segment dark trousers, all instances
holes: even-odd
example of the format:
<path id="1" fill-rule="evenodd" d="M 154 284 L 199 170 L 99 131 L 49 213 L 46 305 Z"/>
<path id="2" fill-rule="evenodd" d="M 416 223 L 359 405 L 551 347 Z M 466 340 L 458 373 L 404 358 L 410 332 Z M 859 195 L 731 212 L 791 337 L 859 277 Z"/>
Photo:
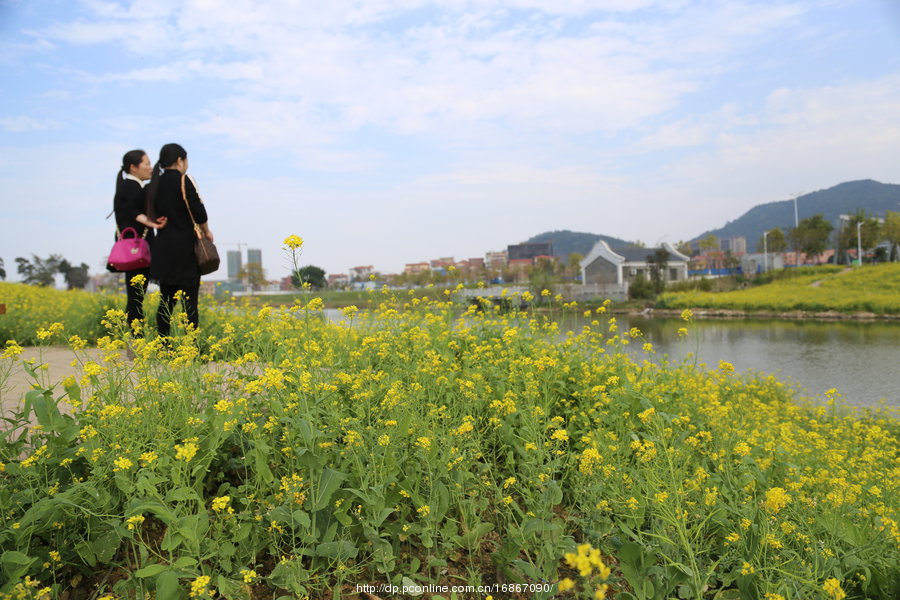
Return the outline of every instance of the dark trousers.
<path id="1" fill-rule="evenodd" d="M 133 333 L 135 337 L 143 337 L 143 322 L 144 318 L 143 301 L 147 290 L 149 275 L 149 268 L 145 268 L 132 271 L 125 272 L 126 299 L 126 313 L 128 326 Z M 142 274 L 144 278 L 143 283 L 136 285 L 132 282 L 133 278 Z M 135 330 L 132 325 L 135 320 L 141 320 L 140 326 Z"/>
<path id="2" fill-rule="evenodd" d="M 177 292 L 182 291 L 181 301 L 189 323 L 196 329 L 199 325 L 198 299 L 199 287 L 199 282 L 192 286 L 160 284 L 160 302 L 156 317 L 158 333 L 163 337 L 169 336 L 170 330 L 170 320 L 175 308 L 176 300 L 175 296 Z"/>

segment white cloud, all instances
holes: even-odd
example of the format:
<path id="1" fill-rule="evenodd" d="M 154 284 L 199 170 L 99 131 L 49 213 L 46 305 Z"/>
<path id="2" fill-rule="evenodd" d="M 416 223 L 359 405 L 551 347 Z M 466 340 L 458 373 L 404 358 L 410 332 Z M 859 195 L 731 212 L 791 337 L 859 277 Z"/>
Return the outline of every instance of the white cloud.
<path id="1" fill-rule="evenodd" d="M 766 34 L 796 17 L 799 11 L 793 4 L 764 5 L 730 2 L 712 7 L 638 0 L 544 2 L 517 0 L 502 2 L 339 2 L 326 5 L 290 2 L 214 2 L 193 0 L 167 3 L 135 2 L 123 10 L 103 1 L 87 4 L 100 20 L 59 23 L 43 31 L 47 39 L 75 44 L 123 43 L 130 51 L 145 54 L 169 50 L 162 65 L 103 75 L 104 80 L 179 82 L 207 79 L 244 82 L 235 102 L 217 102 L 215 119 L 202 128 L 218 130 L 217 122 L 244 122 L 246 130 L 280 128 L 283 135 L 269 137 L 276 146 L 282 137 L 329 138 L 329 131 L 376 127 L 392 133 L 436 136 L 453 135 L 488 121 L 507 123 L 510 129 L 565 133 L 620 130 L 674 108 L 685 94 L 697 90 L 706 71 L 725 61 L 738 40 Z M 437 13 L 426 21 L 420 17 L 390 33 L 380 27 L 411 10 L 426 8 Z M 618 17 L 652 7 L 667 19 L 623 23 Z M 592 29 L 563 34 L 563 24 L 577 25 L 587 16 Z M 291 118 L 267 121 L 284 108 Z M 247 142 L 245 132 L 235 132 L 234 143 Z M 510 9 L 529 11 L 530 17 L 509 13 Z M 241 106 L 254 106 L 254 112 L 241 112 Z M 311 135 L 311 124 L 320 131 Z"/>

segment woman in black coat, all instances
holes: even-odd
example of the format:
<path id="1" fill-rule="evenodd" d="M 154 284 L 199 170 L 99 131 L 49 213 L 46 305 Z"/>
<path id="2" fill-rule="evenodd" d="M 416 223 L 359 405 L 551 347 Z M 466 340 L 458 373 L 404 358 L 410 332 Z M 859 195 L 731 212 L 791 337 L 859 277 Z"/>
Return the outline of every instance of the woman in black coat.
<path id="1" fill-rule="evenodd" d="M 149 157 L 143 150 L 131 150 L 123 156 L 122 165 L 117 175 L 114 208 L 117 230 L 116 240 L 121 232 L 130 227 L 136 231 L 137 236 L 145 236 L 152 249 L 154 238 L 153 230 L 165 227 L 166 219 L 154 220 L 148 216 L 144 183 L 151 178 L 152 169 Z M 144 318 L 143 301 L 149 279 L 149 268 L 144 268 L 125 272 L 126 302 L 126 311 L 127 321 L 136 337 L 141 337 L 143 332 L 142 322 Z M 135 319 L 139 321 L 138 325 L 134 324 Z"/>
<path id="2" fill-rule="evenodd" d="M 194 227 L 195 221 L 200 232 L 212 242 L 213 238 L 208 226 L 206 211 L 192 177 L 185 175 L 188 167 L 187 152 L 180 145 L 172 143 L 162 147 L 159 160 L 154 168 L 148 194 L 148 200 L 155 216 L 167 218 L 166 227 L 158 232 L 154 245 L 150 271 L 150 277 L 159 283 L 161 294 L 160 304 L 157 313 L 157 328 L 160 336 L 168 336 L 170 331 L 170 318 L 175 306 L 177 293 L 181 291 L 181 298 L 188 321 L 196 329 L 199 325 L 198 301 L 200 274 L 194 248 L 197 237 Z"/>

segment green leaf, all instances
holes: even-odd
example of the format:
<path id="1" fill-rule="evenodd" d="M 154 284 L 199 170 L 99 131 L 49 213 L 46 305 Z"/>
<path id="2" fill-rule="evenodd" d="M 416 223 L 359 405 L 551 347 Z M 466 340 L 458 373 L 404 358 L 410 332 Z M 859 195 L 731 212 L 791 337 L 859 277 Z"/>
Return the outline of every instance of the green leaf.
<path id="1" fill-rule="evenodd" d="M 190 500 L 197 501 L 198 503 L 202 503 L 200 496 L 191 488 L 185 487 L 172 490 L 165 495 L 165 501 L 169 503 L 189 501 Z"/>
<path id="2" fill-rule="evenodd" d="M 115 555 L 119 547 L 121 541 L 121 537 L 117 531 L 111 529 L 94 538 L 91 543 L 98 562 L 103 563 L 109 563 Z"/>
<path id="3" fill-rule="evenodd" d="M 8 551 L 3 553 L 2 557 L 0 557 L 0 563 L 3 563 L 4 568 L 8 565 L 18 567 L 27 567 L 34 563 L 37 559 L 18 551 Z"/>
<path id="4" fill-rule="evenodd" d="M 183 596 L 183 591 L 180 586 L 178 576 L 174 571 L 166 570 L 159 575 L 156 580 L 156 600 L 180 600 Z"/>
<path id="5" fill-rule="evenodd" d="M 56 403 L 52 398 L 49 391 L 41 390 L 32 390 L 26 393 L 26 398 L 30 399 L 32 408 L 39 424 L 46 430 L 51 431 L 57 431 L 58 428 L 64 425 L 64 421 L 59 411 Z"/>
<path id="6" fill-rule="evenodd" d="M 316 555 L 320 557 L 333 559 L 343 561 L 354 558 L 358 555 L 358 549 L 351 543 L 341 539 L 340 541 L 330 542 L 319 544 L 316 548 Z"/>
<path id="7" fill-rule="evenodd" d="M 167 565 L 159 564 L 151 564 L 136 571 L 134 574 L 137 578 L 142 578 L 153 577 L 160 574 L 167 569 Z"/>
<path id="8" fill-rule="evenodd" d="M 263 483 L 270 483 L 274 482 L 275 478 L 269 466 L 269 458 L 272 450 L 263 442 L 257 441 L 253 449 L 250 453 L 254 469 L 254 473 L 261 479 Z"/>
<path id="9" fill-rule="evenodd" d="M 167 525 L 171 525 L 176 520 L 176 516 L 174 512 L 160 502 L 155 500 L 141 500 L 136 504 L 129 506 L 126 512 L 127 517 L 134 516 L 146 513 L 150 513 L 154 514 Z"/>
<path id="10" fill-rule="evenodd" d="M 326 467 L 323 471 L 313 493 L 312 511 L 320 510 L 328 506 L 332 496 L 346 478 L 346 474 L 337 471 Z"/>
<path id="11" fill-rule="evenodd" d="M 75 551 L 87 566 L 94 567 L 97 563 L 96 556 L 91 546 L 88 542 L 84 541 L 79 543 L 75 547 Z"/>
<path id="12" fill-rule="evenodd" d="M 435 500 L 432 512 L 435 521 L 441 521 L 446 514 L 449 503 L 449 492 L 447 488 L 443 483 L 435 482 L 432 489 Z"/>
<path id="13" fill-rule="evenodd" d="M 177 559 L 173 564 L 174 567 L 179 568 L 185 568 L 194 566 L 197 564 L 197 560 L 191 557 L 184 556 Z"/>
<path id="14" fill-rule="evenodd" d="M 309 515 L 304 511 L 299 509 L 290 514 L 295 524 L 300 526 L 301 528 L 308 529 L 311 527 L 311 521 Z"/>
<path id="15" fill-rule="evenodd" d="M 389 516 L 394 512 L 394 508 L 384 508 L 376 517 L 373 522 L 373 525 L 377 527 L 381 525 L 387 518 Z"/>
<path id="16" fill-rule="evenodd" d="M 454 537 L 454 539 L 458 544 L 464 548 L 474 548 L 480 538 L 494 529 L 494 524 L 485 522 L 480 522 L 463 535 Z"/>
<path id="17" fill-rule="evenodd" d="M 563 492 L 559 485 L 556 481 L 550 481 L 546 489 L 543 493 L 543 500 L 550 506 L 555 506 L 561 503 L 563 499 Z"/>
<path id="18" fill-rule="evenodd" d="M 235 598 L 242 598 L 242 583 L 229 579 L 222 575 L 217 576 L 217 591 L 223 596 L 228 599 Z"/>

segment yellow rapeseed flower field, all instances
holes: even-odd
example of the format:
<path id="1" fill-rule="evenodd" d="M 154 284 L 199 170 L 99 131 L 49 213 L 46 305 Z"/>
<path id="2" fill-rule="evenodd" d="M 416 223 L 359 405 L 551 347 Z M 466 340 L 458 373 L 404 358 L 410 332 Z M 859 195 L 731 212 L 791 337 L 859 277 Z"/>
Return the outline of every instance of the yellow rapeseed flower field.
<path id="1" fill-rule="evenodd" d="M 800 276 L 775 280 L 771 283 L 750 288 L 723 293 L 701 292 L 664 293 L 660 298 L 661 305 L 673 308 L 696 308 L 783 312 L 794 311 L 822 312 L 835 311 L 844 313 L 865 312 L 880 314 L 900 314 L 900 263 L 888 263 L 849 269 L 822 267 L 802 270 Z"/>
<path id="2" fill-rule="evenodd" d="M 900 597 L 900 422 L 894 413 L 846 408 L 829 396 L 819 405 L 802 405 L 782 382 L 764 375 L 742 376 L 725 363 L 716 369 L 629 358 L 624 344 L 644 342 L 639 331 L 620 332 L 614 319 L 597 320 L 574 333 L 530 312 L 501 313 L 486 301 L 480 310 L 465 311 L 453 302 L 373 291 L 374 310 L 350 309 L 328 316 L 314 298 L 284 308 L 208 307 L 199 332 L 185 329 L 166 344 L 157 338 L 131 339 L 119 310 L 96 315 L 106 323 L 94 339 L 103 352 L 80 379 L 30 390 L 0 443 L 0 599 L 62 597 L 68 593 L 130 597 L 317 598 L 353 593 L 356 584 L 473 586 L 456 597 L 492 597 L 773 598 Z M 83 327 L 66 319 L 79 301 L 90 311 L 98 299 L 30 288 L 58 305 L 72 301 L 71 312 L 49 313 L 37 321 L 17 321 L 9 337 L 22 342 L 61 323 L 42 343 L 71 343 L 72 358 L 88 365 Z M 5 365 L 20 359 L 13 351 L 0 356 L 0 387 Z M 119 351 L 125 340 L 133 346 L 136 359 L 127 362 Z M 572 302 L 556 312 L 582 313 Z"/>

